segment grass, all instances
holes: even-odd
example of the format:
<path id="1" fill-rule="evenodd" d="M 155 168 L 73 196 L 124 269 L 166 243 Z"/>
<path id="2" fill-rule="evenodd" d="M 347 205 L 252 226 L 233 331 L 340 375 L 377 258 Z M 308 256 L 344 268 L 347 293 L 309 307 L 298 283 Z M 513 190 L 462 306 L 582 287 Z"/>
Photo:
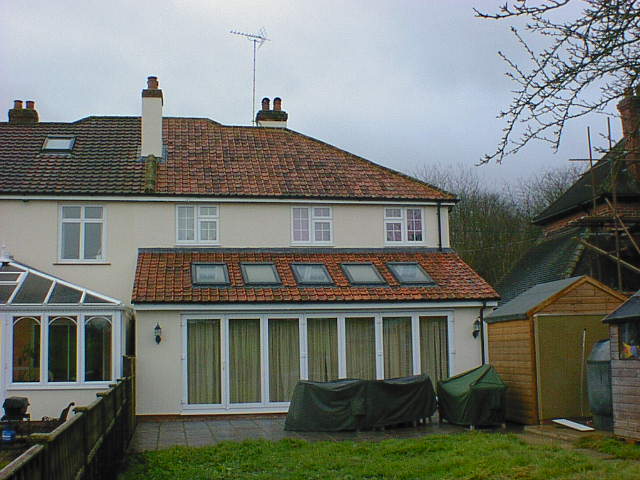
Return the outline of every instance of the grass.
<path id="1" fill-rule="evenodd" d="M 306 480 L 319 479 L 445 479 L 468 480 L 494 479 L 543 480 L 568 479 L 575 480 L 640 479 L 640 462 L 628 460 L 604 460 L 590 457 L 582 453 L 551 446 L 535 446 L 527 444 L 512 435 L 469 433 L 459 435 L 429 436 L 418 439 L 390 440 L 379 442 L 310 442 L 288 439 L 277 442 L 262 441 L 224 442 L 213 446 L 198 448 L 178 447 L 130 456 L 127 470 L 120 476 L 120 480 L 183 480 L 302 479 Z"/>
<path id="2" fill-rule="evenodd" d="M 608 436 L 600 435 L 594 435 L 579 439 L 575 445 L 580 448 L 586 448 L 594 450 L 614 456 L 619 459 L 640 460 L 640 445 L 636 444 L 627 443 L 622 440 Z"/>

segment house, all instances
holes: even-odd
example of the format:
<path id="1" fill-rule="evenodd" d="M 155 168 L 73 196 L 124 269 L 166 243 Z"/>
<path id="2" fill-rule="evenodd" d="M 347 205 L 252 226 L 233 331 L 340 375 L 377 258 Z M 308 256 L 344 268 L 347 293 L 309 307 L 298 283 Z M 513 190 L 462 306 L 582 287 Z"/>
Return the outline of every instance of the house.
<path id="1" fill-rule="evenodd" d="M 487 315 L 489 359 L 507 386 L 507 420 L 525 424 L 538 424 L 545 420 L 561 417 L 566 418 L 588 416 L 589 408 L 584 371 L 586 358 L 595 342 L 608 337 L 607 329 L 601 320 L 624 302 L 625 296 L 588 276 L 580 276 L 536 285 Z"/>
<path id="2" fill-rule="evenodd" d="M 613 413 L 613 426 L 615 435 L 634 441 L 640 441 L 640 291 L 636 293 L 617 309 L 603 320 L 609 326 L 611 355 L 611 381 Z"/>
<path id="3" fill-rule="evenodd" d="M 162 116 L 164 96 L 156 78 L 150 77 L 142 95 L 142 117 L 89 117 L 68 123 L 40 122 L 33 102 L 16 101 L 0 131 L 0 241 L 9 250 L 0 277 L 0 318 L 2 326 L 2 396 L 17 395 L 30 397 L 34 416 L 53 415 L 68 401 L 82 402 L 121 374 L 119 355 L 136 352 L 137 406 L 139 415 L 155 415 L 284 412 L 296 379 L 328 380 L 348 377 L 387 378 L 428 372 L 434 380 L 472 368 L 483 362 L 481 320 L 485 308 L 494 306 L 499 295 L 449 248 L 448 213 L 457 200 L 452 194 L 287 128 L 288 117 L 279 98 L 263 101 L 255 126 L 226 126 L 205 118 L 174 118 Z M 107 301 L 112 326 L 108 338 L 93 332 L 91 311 L 107 309 L 91 299 Z M 87 374 L 99 362 L 106 364 L 98 380 Z M 31 274 L 38 282 L 40 295 L 29 297 Z M 82 293 L 59 295 L 54 284 Z M 64 313 L 66 319 L 59 334 L 57 317 Z"/>
<path id="4" fill-rule="evenodd" d="M 640 137 L 638 130 L 640 123 L 640 90 L 629 89 L 618 105 L 622 121 L 623 139 L 601 158 L 587 171 L 563 194 L 536 217 L 533 223 L 543 228 L 543 236 L 536 246 L 531 248 L 497 286 L 503 304 L 537 284 L 583 275 L 588 275 L 619 291 L 631 293 L 640 288 Z"/>

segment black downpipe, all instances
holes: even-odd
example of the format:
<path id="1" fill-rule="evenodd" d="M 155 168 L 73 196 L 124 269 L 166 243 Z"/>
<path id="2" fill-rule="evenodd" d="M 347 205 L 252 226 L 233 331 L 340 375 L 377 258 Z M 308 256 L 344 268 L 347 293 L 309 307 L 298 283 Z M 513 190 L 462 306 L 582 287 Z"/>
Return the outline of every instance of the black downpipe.
<path id="1" fill-rule="evenodd" d="M 482 306 L 480 312 L 480 333 L 481 349 L 481 353 L 482 365 L 485 365 L 485 353 L 484 330 L 484 310 L 486 307 L 486 301 L 483 300 Z"/>
<path id="2" fill-rule="evenodd" d="M 442 236 L 441 215 L 441 204 L 439 201 L 437 204 L 437 209 L 438 229 L 438 245 L 439 251 L 442 251 Z"/>

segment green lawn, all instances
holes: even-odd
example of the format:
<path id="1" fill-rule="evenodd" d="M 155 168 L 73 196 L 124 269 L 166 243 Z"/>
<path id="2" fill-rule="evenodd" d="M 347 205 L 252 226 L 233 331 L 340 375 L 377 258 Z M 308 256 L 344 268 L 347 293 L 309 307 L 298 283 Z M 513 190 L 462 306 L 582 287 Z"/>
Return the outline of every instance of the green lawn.
<path id="1" fill-rule="evenodd" d="M 443 436 L 431 436 L 408 440 L 389 440 L 381 442 L 323 442 L 311 443 L 296 440 L 268 441 L 225 442 L 211 447 L 195 448 L 180 447 L 130 456 L 128 470 L 121 476 L 121 480 L 135 480 L 274 479 L 448 479 L 465 480 L 496 479 L 538 479 L 542 480 L 565 479 L 577 480 L 588 479 L 607 480 L 640 479 L 640 462 L 632 460 L 605 460 L 593 458 L 578 452 L 557 447 L 528 445 L 512 435 L 473 433 Z"/>
<path id="2" fill-rule="evenodd" d="M 583 438 L 576 442 L 576 446 L 595 450 L 623 459 L 627 459 L 640 460 L 640 445 L 636 444 L 625 443 L 623 440 L 601 435 L 593 435 L 588 437 Z"/>

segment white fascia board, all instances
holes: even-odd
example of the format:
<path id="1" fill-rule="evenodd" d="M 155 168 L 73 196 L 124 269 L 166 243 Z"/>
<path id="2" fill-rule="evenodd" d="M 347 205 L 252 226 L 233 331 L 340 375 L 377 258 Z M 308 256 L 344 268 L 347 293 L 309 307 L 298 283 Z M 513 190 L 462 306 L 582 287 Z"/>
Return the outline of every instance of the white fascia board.
<path id="1" fill-rule="evenodd" d="M 476 308 L 493 306 L 497 306 L 497 301 L 473 301 L 415 302 L 363 303 L 267 303 L 245 304 L 151 304 L 142 304 L 132 303 L 136 311 L 176 311 L 188 312 L 209 311 L 232 312 L 255 312 L 278 311 L 303 311 L 307 312 L 318 311 L 331 311 L 331 312 L 352 310 L 361 311 L 399 311 L 465 308 Z"/>
<path id="2" fill-rule="evenodd" d="M 148 196 L 106 196 L 102 195 L 96 196 L 86 195 L 82 196 L 76 195 L 0 195 L 0 200 L 18 200 L 27 201 L 31 200 L 50 201 L 111 202 L 156 202 L 179 203 L 261 203 L 310 204 L 359 204 L 382 205 L 413 205 L 434 206 L 439 204 L 443 206 L 452 206 L 457 203 L 453 201 L 437 201 L 383 200 L 333 199 L 329 198 L 323 199 L 288 198 L 230 198 L 208 197 Z"/>

